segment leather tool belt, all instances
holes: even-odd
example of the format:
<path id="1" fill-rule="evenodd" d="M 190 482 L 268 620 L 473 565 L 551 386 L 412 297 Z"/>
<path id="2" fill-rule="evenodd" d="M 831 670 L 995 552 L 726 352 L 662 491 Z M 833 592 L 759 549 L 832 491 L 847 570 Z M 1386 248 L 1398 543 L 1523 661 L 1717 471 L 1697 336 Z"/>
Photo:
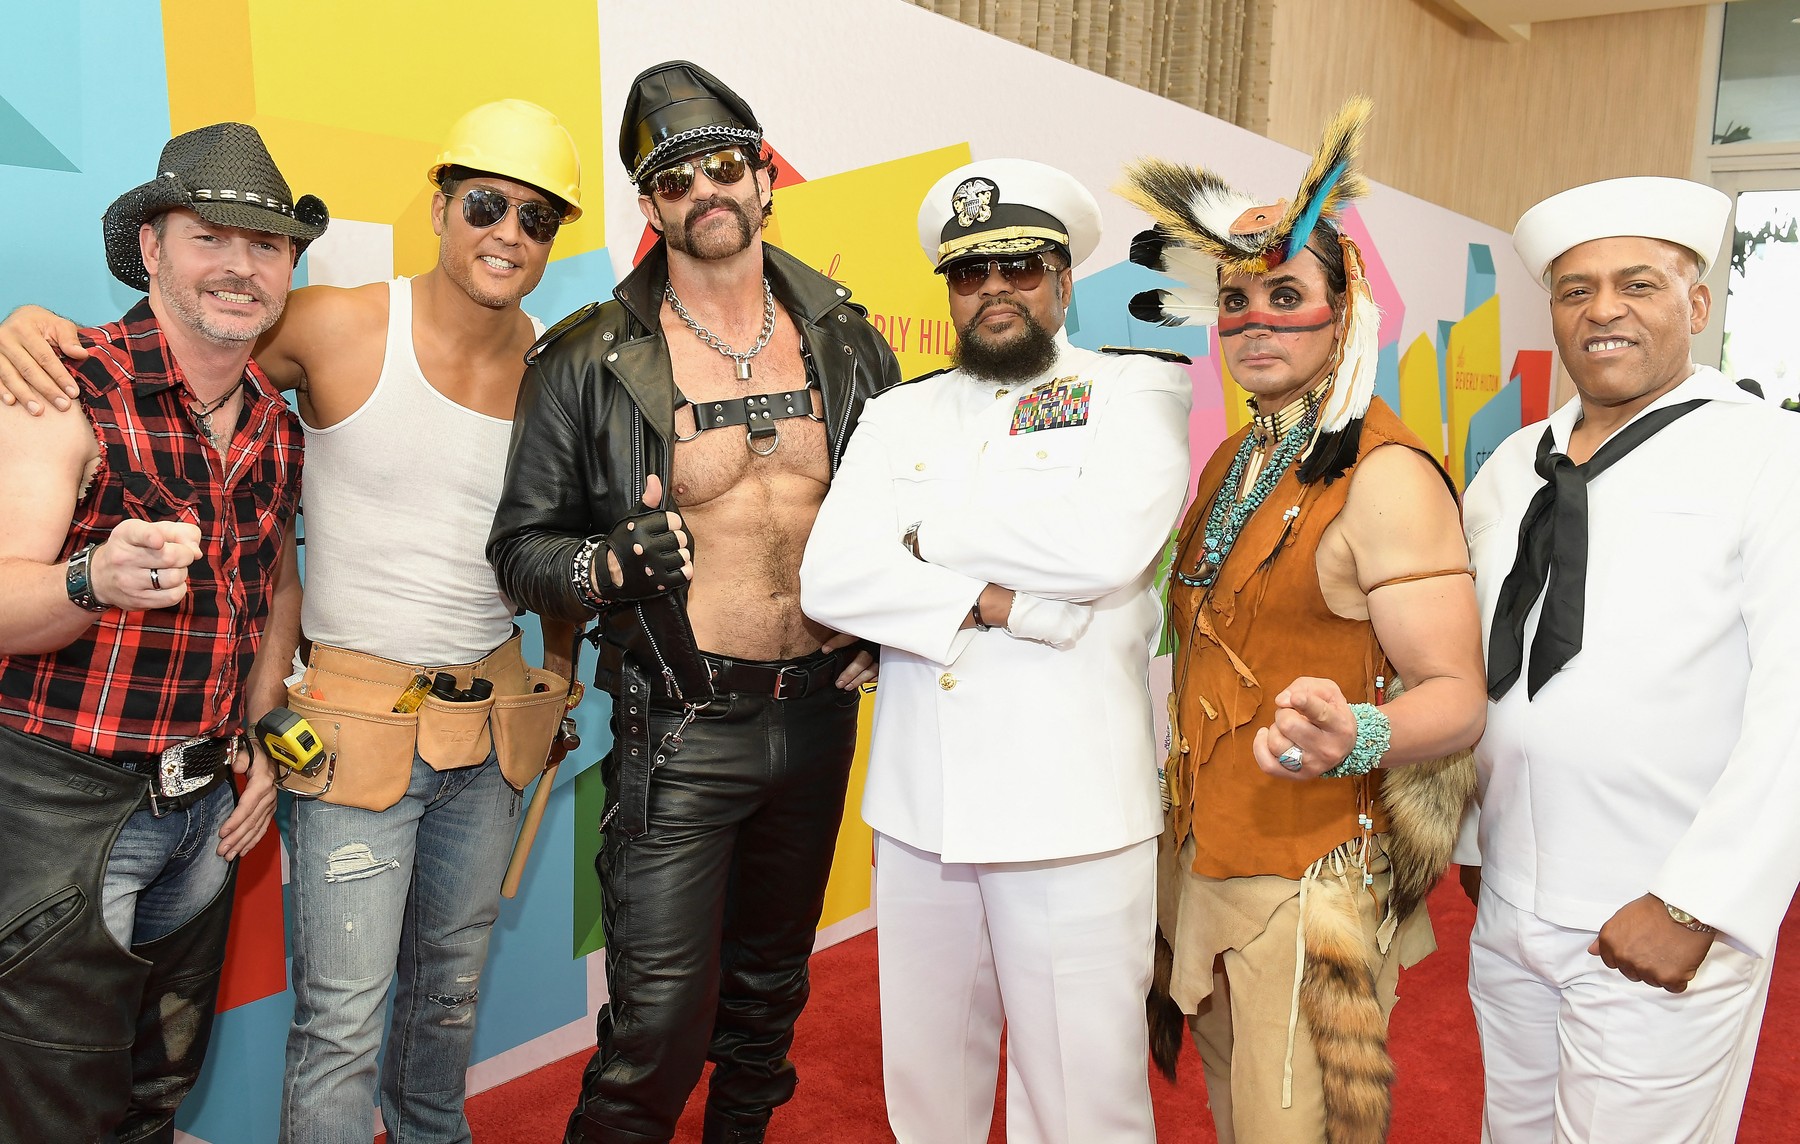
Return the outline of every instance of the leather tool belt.
<path id="1" fill-rule="evenodd" d="M 452 665 L 414 665 L 324 644 L 310 644 L 306 672 L 288 691 L 288 707 L 308 720 L 326 750 L 326 764 L 311 777 L 288 771 L 281 776 L 282 786 L 296 795 L 376 811 L 394 806 L 410 787 L 414 755 L 436 770 L 449 770 L 481 764 L 493 753 L 508 784 L 520 791 L 542 771 L 564 713 L 569 684 L 562 676 L 525 665 L 516 626 L 511 637 L 487 656 L 473 663 Z M 487 679 L 494 693 L 486 700 L 453 702 L 430 696 L 413 712 L 395 712 L 392 706 L 418 674 L 434 677 L 440 671 L 454 676 L 458 688 L 467 688 L 474 679 Z"/>

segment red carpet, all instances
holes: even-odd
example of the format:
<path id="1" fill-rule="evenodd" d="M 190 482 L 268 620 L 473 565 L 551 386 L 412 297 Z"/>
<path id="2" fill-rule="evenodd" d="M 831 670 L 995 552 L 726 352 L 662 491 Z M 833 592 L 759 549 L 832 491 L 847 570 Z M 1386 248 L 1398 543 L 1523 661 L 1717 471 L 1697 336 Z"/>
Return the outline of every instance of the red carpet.
<path id="1" fill-rule="evenodd" d="M 1474 914 L 1451 872 L 1430 902 L 1441 949 L 1401 978 L 1402 999 L 1392 1021 L 1392 1051 L 1398 1071 L 1392 1144 L 1439 1144 L 1478 1140 L 1481 1081 L 1479 1050 L 1466 988 L 1467 938 Z M 882 1102 L 874 937 L 872 932 L 827 950 L 813 959 L 813 997 L 798 1026 L 793 1055 L 801 1078 L 796 1098 L 778 1112 L 769 1137 L 772 1144 L 855 1144 L 890 1140 Z M 1792 1034 L 1800 1008 L 1800 969 L 1792 951 L 1777 963 L 1739 1144 L 1781 1144 L 1800 1138 L 1793 1121 L 1800 1108 L 1800 1048 Z M 560 1140 L 586 1055 L 567 1059 L 469 1100 L 468 1114 L 476 1144 L 551 1144 Z M 1189 1044 L 1184 1053 L 1178 1087 L 1151 1075 L 1161 1144 L 1215 1144 L 1197 1057 Z M 676 1137 L 678 1144 L 698 1143 L 705 1081 L 690 1101 Z M 1783 929 L 1784 945 L 1800 942 L 1800 911 L 1793 911 Z M 992 1143 L 1003 1144 L 1004 1134 L 997 1112 Z"/>

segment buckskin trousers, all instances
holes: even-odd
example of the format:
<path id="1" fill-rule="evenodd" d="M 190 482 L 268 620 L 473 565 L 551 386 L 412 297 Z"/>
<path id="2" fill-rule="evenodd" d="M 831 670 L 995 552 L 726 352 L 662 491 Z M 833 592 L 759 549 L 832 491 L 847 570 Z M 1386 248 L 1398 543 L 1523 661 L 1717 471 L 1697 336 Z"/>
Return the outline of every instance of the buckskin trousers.
<path id="1" fill-rule="evenodd" d="M 111 935 L 103 917 L 100 891 L 115 838 L 144 797 L 145 779 L 42 739 L 0 727 L 0 838 L 6 839 L 6 870 L 0 881 L 0 1085 L 0 1144 L 115 1144 L 172 1141 L 174 1112 L 197 1078 L 210 1037 L 236 870 L 200 912 L 167 934 L 124 950 Z"/>
<path id="2" fill-rule="evenodd" d="M 791 1098 L 797 1080 L 787 1052 L 809 989 L 807 969 L 834 852 L 855 745 L 858 693 L 827 686 L 802 698 L 778 700 L 748 695 L 722 696 L 700 711 L 674 752 L 656 745 L 681 722 L 677 713 L 652 712 L 651 745 L 665 760 L 657 768 L 621 768 L 612 754 L 602 761 L 607 813 L 624 804 L 607 828 L 596 866 L 601 884 L 609 1001 L 599 1012 L 596 1044 L 566 1136 L 568 1144 L 659 1144 L 668 1140 L 706 1060 L 713 1062 L 706 1112 L 707 1140 L 758 1141 L 774 1107 Z"/>

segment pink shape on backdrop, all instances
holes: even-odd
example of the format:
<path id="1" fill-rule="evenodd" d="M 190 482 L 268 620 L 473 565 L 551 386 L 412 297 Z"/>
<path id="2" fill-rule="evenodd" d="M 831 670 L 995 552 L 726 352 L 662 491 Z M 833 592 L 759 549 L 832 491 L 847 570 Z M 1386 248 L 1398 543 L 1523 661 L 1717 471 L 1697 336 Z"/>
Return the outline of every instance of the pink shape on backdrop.
<path id="1" fill-rule="evenodd" d="M 1341 216 L 1342 229 L 1357 245 L 1363 256 L 1365 273 L 1382 316 L 1378 341 L 1381 346 L 1399 343 L 1405 312 L 1404 302 L 1384 264 L 1376 245 L 1354 206 L 1348 206 Z"/>

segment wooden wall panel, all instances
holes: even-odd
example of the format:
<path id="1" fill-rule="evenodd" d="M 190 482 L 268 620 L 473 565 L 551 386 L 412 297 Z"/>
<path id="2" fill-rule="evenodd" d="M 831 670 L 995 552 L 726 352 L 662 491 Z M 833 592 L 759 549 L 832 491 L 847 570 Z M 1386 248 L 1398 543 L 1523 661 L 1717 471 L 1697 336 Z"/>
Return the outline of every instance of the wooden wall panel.
<path id="1" fill-rule="evenodd" d="M 1273 17 L 1267 136 L 1310 152 L 1322 127 L 1348 95 L 1364 92 L 1376 102 L 1365 166 L 1370 177 L 1508 231 L 1528 206 L 1566 187 L 1603 178 L 1642 174 L 1686 176 L 1691 172 L 1706 9 L 1701 6 L 1534 24 L 1529 42 L 1511 45 L 1466 29 L 1429 0 L 1277 0 Z"/>

